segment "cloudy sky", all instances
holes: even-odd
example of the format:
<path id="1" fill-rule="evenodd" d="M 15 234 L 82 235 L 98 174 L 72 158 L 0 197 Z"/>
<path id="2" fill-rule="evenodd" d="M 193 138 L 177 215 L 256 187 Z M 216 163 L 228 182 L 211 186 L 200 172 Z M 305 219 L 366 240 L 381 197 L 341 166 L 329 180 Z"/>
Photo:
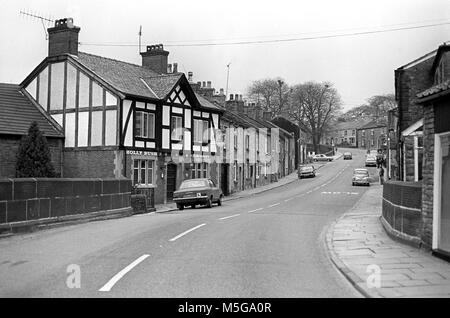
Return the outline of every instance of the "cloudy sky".
<path id="1" fill-rule="evenodd" d="M 105 1 L 101 0 L 0 0 L 0 82 L 18 83 L 47 56 L 48 46 L 41 21 L 19 14 L 20 10 L 54 19 L 73 16 L 75 25 L 80 27 L 80 51 L 91 53 L 140 64 L 138 41 L 139 26 L 142 25 L 142 45 L 162 43 L 169 52 L 169 63 L 177 62 L 181 72 L 194 71 L 194 81 L 211 81 L 215 89 L 226 88 L 227 66 L 230 62 L 229 93 L 245 94 L 250 83 L 254 80 L 269 77 L 282 77 L 289 85 L 309 81 L 332 81 L 341 95 L 346 109 L 364 103 L 367 98 L 374 95 L 394 92 L 394 69 L 399 67 L 435 49 L 445 41 L 450 41 L 450 4 L 448 0 L 379 0 L 375 1 L 341 0 L 290 1 L 286 0 L 229 0 L 225 1 L 181 0 L 158 1 L 148 0 Z"/>

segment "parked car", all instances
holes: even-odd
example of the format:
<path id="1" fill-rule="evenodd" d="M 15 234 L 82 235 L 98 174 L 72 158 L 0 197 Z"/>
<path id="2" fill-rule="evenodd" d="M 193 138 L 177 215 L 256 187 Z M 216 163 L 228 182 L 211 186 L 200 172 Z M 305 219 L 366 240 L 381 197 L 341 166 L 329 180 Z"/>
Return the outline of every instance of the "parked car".
<path id="1" fill-rule="evenodd" d="M 331 157 L 327 156 L 324 154 L 317 154 L 313 156 L 313 161 L 331 161 L 334 159 Z"/>
<path id="2" fill-rule="evenodd" d="M 368 155 L 366 158 L 365 163 L 365 165 L 366 167 L 371 166 L 377 166 L 377 161 L 375 156 Z"/>
<path id="3" fill-rule="evenodd" d="M 350 152 L 344 152 L 343 156 L 343 160 L 347 160 L 347 159 L 351 160 L 352 158 L 352 153 Z"/>
<path id="4" fill-rule="evenodd" d="M 314 166 L 312 165 L 303 165 L 299 167 L 298 172 L 298 178 L 309 177 L 315 177 L 316 175 L 316 170 Z"/>
<path id="5" fill-rule="evenodd" d="M 173 199 L 176 204 L 179 210 L 183 210 L 185 206 L 190 206 L 194 209 L 196 205 L 206 205 L 209 209 L 212 205 L 212 203 L 216 203 L 221 206 L 223 197 L 223 193 L 215 184 L 211 179 L 204 178 L 198 179 L 192 179 L 184 180 L 181 184 L 178 190 L 174 192 L 174 196 Z"/>
<path id="6" fill-rule="evenodd" d="M 369 172 L 367 169 L 359 168 L 354 170 L 352 178 L 352 184 L 353 186 L 358 185 L 365 185 L 369 186 L 370 184 L 369 176 Z"/>

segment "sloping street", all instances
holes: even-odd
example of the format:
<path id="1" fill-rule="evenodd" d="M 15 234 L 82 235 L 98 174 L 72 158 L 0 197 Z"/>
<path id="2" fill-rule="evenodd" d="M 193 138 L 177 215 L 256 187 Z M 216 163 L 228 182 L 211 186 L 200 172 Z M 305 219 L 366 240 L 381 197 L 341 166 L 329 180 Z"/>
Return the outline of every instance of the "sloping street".
<path id="1" fill-rule="evenodd" d="M 296 180 L 289 184 L 249 197 L 225 202 L 221 207 L 188 209 L 163 213 L 155 213 L 64 227 L 0 239 L 0 297 L 289 297 L 358 297 L 359 295 L 333 266 L 326 253 L 324 234 L 327 228 L 334 220 L 353 207 L 368 187 L 352 187 L 351 178 L 353 168 L 364 166 L 364 151 L 354 151 L 353 161 L 340 159 L 326 164 L 319 170 L 315 178 Z"/>

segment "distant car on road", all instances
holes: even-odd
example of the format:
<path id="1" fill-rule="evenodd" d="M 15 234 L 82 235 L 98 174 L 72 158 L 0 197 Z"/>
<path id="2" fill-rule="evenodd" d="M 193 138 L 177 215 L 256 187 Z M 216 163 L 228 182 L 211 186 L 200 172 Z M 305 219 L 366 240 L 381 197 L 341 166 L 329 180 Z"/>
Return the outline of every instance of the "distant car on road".
<path id="1" fill-rule="evenodd" d="M 352 158 L 352 153 L 350 152 L 344 152 L 343 156 L 343 160 L 347 160 L 347 159 L 351 160 Z"/>
<path id="2" fill-rule="evenodd" d="M 375 156 L 368 155 L 366 158 L 365 163 L 365 165 L 366 167 L 371 166 L 377 166 L 377 160 Z"/>
<path id="3" fill-rule="evenodd" d="M 352 178 L 352 184 L 353 186 L 358 185 L 365 185 L 369 186 L 370 184 L 369 177 L 369 173 L 367 169 L 359 168 L 354 170 Z"/>
<path id="4" fill-rule="evenodd" d="M 299 167 L 298 174 L 298 178 L 311 177 L 315 177 L 316 175 L 316 170 L 314 166 L 312 165 L 303 165 Z"/>
<path id="5" fill-rule="evenodd" d="M 331 161 L 334 159 L 331 157 L 327 156 L 324 154 L 317 154 L 312 157 L 313 161 Z"/>
<path id="6" fill-rule="evenodd" d="M 211 179 L 204 178 L 198 179 L 192 179 L 184 180 L 177 191 L 175 191 L 173 199 L 176 204 L 179 210 L 183 210 L 185 206 L 190 206 L 194 209 L 196 205 L 206 205 L 209 209 L 212 205 L 212 203 L 216 203 L 221 206 L 223 197 L 223 193 L 214 183 Z"/>

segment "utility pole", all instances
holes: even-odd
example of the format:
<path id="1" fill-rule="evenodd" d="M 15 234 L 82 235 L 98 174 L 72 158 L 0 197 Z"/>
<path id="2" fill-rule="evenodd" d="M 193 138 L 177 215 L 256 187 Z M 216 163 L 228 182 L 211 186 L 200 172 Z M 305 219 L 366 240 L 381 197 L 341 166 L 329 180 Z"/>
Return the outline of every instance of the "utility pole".
<path id="1" fill-rule="evenodd" d="M 229 74 L 231 62 L 227 64 L 227 79 L 226 86 L 225 99 L 227 98 L 228 94 L 228 90 L 229 78 Z"/>

